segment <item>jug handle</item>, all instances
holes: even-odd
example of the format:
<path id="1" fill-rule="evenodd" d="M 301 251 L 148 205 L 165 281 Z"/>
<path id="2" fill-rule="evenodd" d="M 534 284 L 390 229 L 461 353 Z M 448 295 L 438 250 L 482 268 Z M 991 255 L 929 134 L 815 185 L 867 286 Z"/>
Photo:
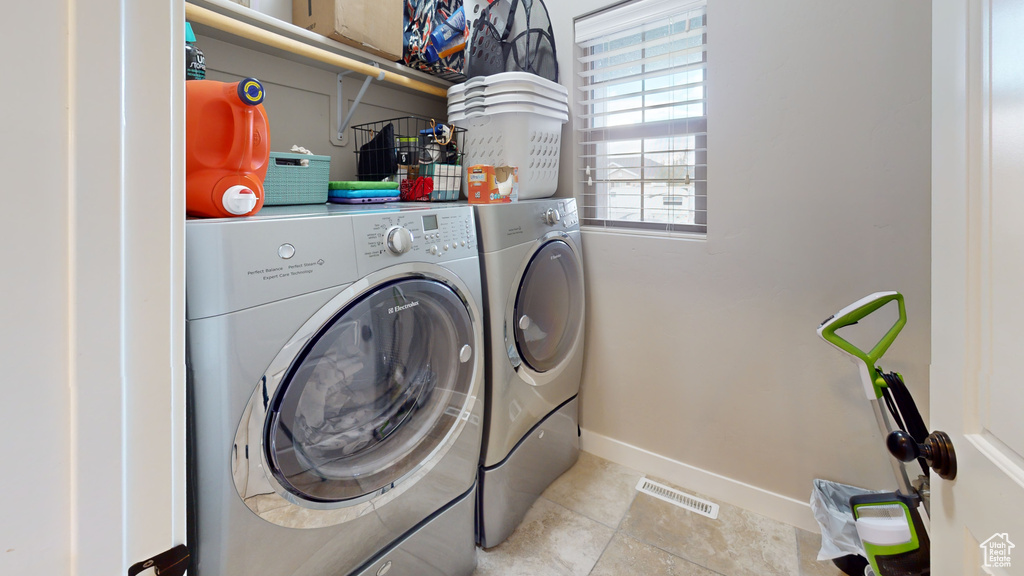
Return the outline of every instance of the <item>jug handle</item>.
<path id="1" fill-rule="evenodd" d="M 254 133 L 254 111 L 250 106 L 244 109 L 244 130 L 243 146 L 241 164 L 241 168 L 245 170 L 250 169 L 252 165 L 253 151 L 254 147 L 253 143 Z"/>
<path id="2" fill-rule="evenodd" d="M 262 84 L 254 78 L 245 78 L 237 84 L 237 94 L 242 103 L 247 105 L 244 109 L 244 134 L 241 167 L 246 170 L 251 169 L 254 147 L 253 140 L 254 136 L 255 112 L 253 108 L 263 101 L 265 94 Z"/>

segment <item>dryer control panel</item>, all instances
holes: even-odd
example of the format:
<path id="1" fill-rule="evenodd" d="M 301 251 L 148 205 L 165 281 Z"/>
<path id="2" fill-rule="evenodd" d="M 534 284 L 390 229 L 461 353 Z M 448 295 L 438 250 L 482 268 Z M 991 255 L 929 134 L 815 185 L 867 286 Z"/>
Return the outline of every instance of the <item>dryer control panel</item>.
<path id="1" fill-rule="evenodd" d="M 560 220 L 548 224 L 557 225 L 567 230 L 579 229 L 579 221 L 575 199 L 569 200 L 560 200 L 557 204 L 560 215 Z"/>
<path id="2" fill-rule="evenodd" d="M 418 210 L 405 210 L 393 213 L 369 215 L 355 219 L 354 226 L 357 259 L 361 269 L 363 265 L 374 268 L 407 261 L 443 262 L 477 255 L 476 229 L 472 209 L 467 207 L 454 207 Z"/>
<path id="3" fill-rule="evenodd" d="M 480 252 L 485 253 L 494 252 L 525 243 L 531 243 L 551 232 L 563 232 L 569 234 L 579 234 L 580 227 L 576 201 L 572 198 L 548 198 L 544 199 L 532 199 L 509 204 L 477 205 L 477 221 L 480 238 Z"/>

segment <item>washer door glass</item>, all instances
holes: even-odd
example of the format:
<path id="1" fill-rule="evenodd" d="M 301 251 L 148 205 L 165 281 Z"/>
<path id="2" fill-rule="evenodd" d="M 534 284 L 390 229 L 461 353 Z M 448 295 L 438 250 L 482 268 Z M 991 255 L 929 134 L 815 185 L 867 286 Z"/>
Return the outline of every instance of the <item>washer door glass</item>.
<path id="1" fill-rule="evenodd" d="M 517 296 L 514 310 L 515 338 L 520 356 L 527 365 L 536 372 L 544 372 L 555 367 L 564 359 L 575 343 L 582 318 L 582 283 L 576 258 L 572 250 L 564 241 L 556 240 L 547 243 L 533 256 L 524 274 Z"/>
<path id="2" fill-rule="evenodd" d="M 398 481 L 425 462 L 451 433 L 467 400 L 473 374 L 471 357 L 474 331 L 466 304 L 444 283 L 424 279 L 406 279 L 387 284 L 358 299 L 336 314 L 310 341 L 293 362 L 272 400 L 263 439 L 268 461 L 278 482 L 288 491 L 304 499 L 321 502 L 339 502 L 371 494 Z"/>

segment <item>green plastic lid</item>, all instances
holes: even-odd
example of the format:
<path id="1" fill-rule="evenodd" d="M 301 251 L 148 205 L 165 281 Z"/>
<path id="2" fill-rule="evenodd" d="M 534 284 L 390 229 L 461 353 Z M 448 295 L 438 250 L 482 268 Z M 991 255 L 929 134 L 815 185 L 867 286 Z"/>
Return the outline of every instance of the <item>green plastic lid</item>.
<path id="1" fill-rule="evenodd" d="M 186 43 L 196 43 L 196 38 L 189 22 L 186 22 Z"/>
<path id="2" fill-rule="evenodd" d="M 399 182 L 361 181 L 329 181 L 329 190 L 397 190 L 399 187 Z"/>

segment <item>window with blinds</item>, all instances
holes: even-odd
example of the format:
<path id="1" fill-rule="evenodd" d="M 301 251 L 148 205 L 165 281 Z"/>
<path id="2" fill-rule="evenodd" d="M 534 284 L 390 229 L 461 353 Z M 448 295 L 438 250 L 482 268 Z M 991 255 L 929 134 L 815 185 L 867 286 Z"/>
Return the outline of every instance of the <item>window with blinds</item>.
<path id="1" fill-rule="evenodd" d="M 579 83 L 576 125 L 581 160 L 577 190 L 585 225 L 656 231 L 707 233 L 706 133 L 706 2 L 684 3 L 677 0 L 639 0 L 575 20 Z"/>

